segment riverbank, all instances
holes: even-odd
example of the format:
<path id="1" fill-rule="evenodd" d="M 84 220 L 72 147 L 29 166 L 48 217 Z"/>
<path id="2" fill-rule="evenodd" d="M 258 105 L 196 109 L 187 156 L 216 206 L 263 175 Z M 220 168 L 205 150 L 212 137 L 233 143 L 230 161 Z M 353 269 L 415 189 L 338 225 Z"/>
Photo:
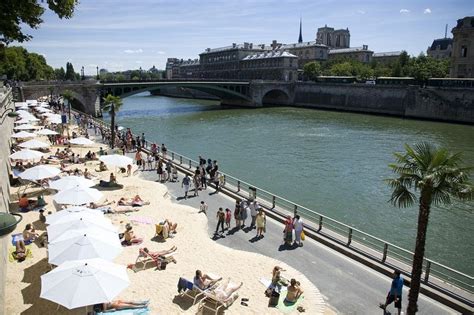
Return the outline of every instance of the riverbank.
<path id="1" fill-rule="evenodd" d="M 280 314 L 279 309 L 267 308 L 268 299 L 264 297 L 265 288 L 260 282 L 261 278 L 271 278 L 271 270 L 276 264 L 286 269 L 285 278 L 297 278 L 305 292 L 305 297 L 301 304 L 306 310 L 307 314 L 332 314 L 331 310 L 326 308 L 320 292 L 303 274 L 291 267 L 274 259 L 259 254 L 230 249 L 211 240 L 207 232 L 207 217 L 195 208 L 174 203 L 170 197 L 166 187 L 159 183 L 141 179 L 137 176 L 125 177 L 118 174 L 118 181 L 124 185 L 124 189 L 113 191 L 102 191 L 108 200 L 118 200 L 120 196 L 131 197 L 138 193 L 145 200 L 150 201 L 150 205 L 143 206 L 139 212 L 133 212 L 128 215 L 120 214 L 107 215 L 120 230 L 124 230 L 125 224 L 131 223 L 136 235 L 144 238 L 144 243 L 138 246 L 126 247 L 120 256 L 115 259 L 116 263 L 127 265 L 135 262 L 139 247 L 147 247 L 153 251 L 163 250 L 176 245 L 179 249 L 174 256 L 178 263 L 170 263 L 165 270 L 160 271 L 154 270 L 152 264 L 148 264 L 148 269 L 138 272 L 128 271 L 131 284 L 118 298 L 126 300 L 137 300 L 150 299 L 151 314 L 161 313 L 168 314 L 197 313 L 198 304 L 193 306 L 190 300 L 177 296 L 176 285 L 179 277 L 192 278 L 196 269 L 215 274 L 239 283 L 244 282 L 239 292 L 240 297 L 225 314 L 238 314 L 257 313 Z M 6 289 L 6 314 L 66 314 L 65 308 L 56 309 L 56 304 L 39 298 L 40 286 L 40 275 L 49 271 L 46 248 L 40 247 L 35 243 L 30 246 L 33 256 L 22 263 L 10 262 L 8 266 Z M 154 241 L 155 226 L 146 222 L 159 222 L 166 218 L 178 224 L 178 232 L 174 238 L 169 239 L 164 243 Z M 24 221 L 16 228 L 15 233 L 20 232 L 26 223 L 33 223 L 38 232 L 44 232 L 45 228 L 38 220 L 38 212 L 29 212 L 24 214 Z M 45 199 L 48 204 L 46 211 L 55 211 L 52 201 L 52 195 L 47 195 Z M 88 162 L 88 165 L 73 165 L 81 169 L 87 166 L 89 170 L 95 169 L 97 162 Z M 98 179 L 106 179 L 109 173 L 96 173 Z M 240 304 L 240 298 L 249 298 L 248 306 Z M 67 312 L 71 314 L 84 314 L 84 309 Z M 90 148 L 81 148 L 83 153 Z"/>

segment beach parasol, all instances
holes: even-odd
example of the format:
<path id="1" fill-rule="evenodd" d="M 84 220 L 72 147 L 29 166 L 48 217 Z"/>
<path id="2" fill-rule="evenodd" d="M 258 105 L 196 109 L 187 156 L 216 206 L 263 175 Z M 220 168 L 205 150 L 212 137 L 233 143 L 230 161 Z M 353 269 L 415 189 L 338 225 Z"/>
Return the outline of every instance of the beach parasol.
<path id="1" fill-rule="evenodd" d="M 78 186 L 86 188 L 91 187 L 95 185 L 94 181 L 91 180 L 81 176 L 67 176 L 51 182 L 50 183 L 49 187 L 53 189 L 61 191 L 74 188 Z"/>
<path id="2" fill-rule="evenodd" d="M 133 159 L 129 157 L 121 155 L 114 154 L 112 155 L 103 155 L 99 157 L 99 160 L 104 162 L 107 165 L 121 167 L 125 167 L 130 164 L 133 164 Z"/>
<path id="3" fill-rule="evenodd" d="M 24 131 L 19 131 L 21 132 L 16 133 L 10 136 L 13 138 L 18 138 L 23 139 L 28 138 L 32 138 L 36 137 L 36 134 Z"/>
<path id="4" fill-rule="evenodd" d="M 83 137 L 79 137 L 77 138 L 72 139 L 68 142 L 71 144 L 80 145 L 91 145 L 96 144 L 91 140 Z"/>
<path id="5" fill-rule="evenodd" d="M 26 124 L 32 122 L 37 122 L 40 120 L 33 116 L 25 116 L 20 118 L 22 119 L 14 121 L 15 124 Z"/>
<path id="6" fill-rule="evenodd" d="M 46 223 L 49 224 L 53 224 L 56 222 L 60 222 L 65 217 L 70 217 L 93 216 L 103 217 L 103 212 L 98 210 L 96 210 L 82 206 L 73 206 L 54 213 L 46 217 Z"/>
<path id="7" fill-rule="evenodd" d="M 53 198 L 57 203 L 62 204 L 78 205 L 87 204 L 91 202 L 96 202 L 102 198 L 103 194 L 99 191 L 97 189 L 81 187 L 82 186 L 76 186 L 76 187 L 58 192 Z"/>
<path id="8" fill-rule="evenodd" d="M 78 230 L 91 228 L 100 230 L 102 232 L 106 232 L 113 233 L 118 240 L 117 228 L 113 226 L 109 219 L 105 218 L 106 217 L 90 216 L 85 215 L 78 217 L 67 217 L 52 224 L 47 227 L 48 236 L 48 240 L 53 241 L 57 239 L 61 234 L 74 230 Z"/>
<path id="9" fill-rule="evenodd" d="M 55 177 L 61 172 L 60 169 L 50 166 L 43 165 L 39 165 L 34 167 L 33 167 L 23 172 L 18 175 L 20 178 L 33 181 L 48 178 Z"/>
<path id="10" fill-rule="evenodd" d="M 13 128 L 15 130 L 28 130 L 34 129 L 38 128 L 30 124 L 21 124 L 23 125 L 19 125 Z"/>
<path id="11" fill-rule="evenodd" d="M 12 154 L 9 157 L 14 160 L 39 160 L 44 154 L 38 151 L 26 149 L 19 151 Z"/>
<path id="12" fill-rule="evenodd" d="M 54 302 L 70 309 L 112 301 L 121 291 L 128 287 L 130 283 L 125 266 L 118 265 L 99 258 L 92 259 L 67 261 L 48 273 L 41 276 L 41 290 L 40 297 Z"/>
<path id="13" fill-rule="evenodd" d="M 37 135 L 58 135 L 58 132 L 45 128 L 36 132 Z"/>
<path id="14" fill-rule="evenodd" d="M 46 148 L 50 146 L 50 145 L 44 142 L 34 139 L 27 141 L 20 144 L 18 145 L 21 147 L 30 149 L 41 148 Z"/>

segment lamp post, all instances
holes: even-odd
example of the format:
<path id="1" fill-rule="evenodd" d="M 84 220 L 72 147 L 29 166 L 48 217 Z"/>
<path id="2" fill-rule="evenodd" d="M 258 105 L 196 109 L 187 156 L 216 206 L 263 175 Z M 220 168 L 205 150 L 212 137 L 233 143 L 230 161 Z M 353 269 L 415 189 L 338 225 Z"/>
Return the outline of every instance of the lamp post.
<path id="1" fill-rule="evenodd" d="M 100 67 L 96 66 L 96 79 L 99 80 L 100 79 L 99 74 L 99 68 Z"/>
<path id="2" fill-rule="evenodd" d="M 139 68 L 140 78 L 140 82 L 142 79 L 142 67 Z"/>
<path id="3" fill-rule="evenodd" d="M 84 70 L 84 66 L 82 66 L 81 71 L 81 79 L 84 80 L 85 78 Z"/>

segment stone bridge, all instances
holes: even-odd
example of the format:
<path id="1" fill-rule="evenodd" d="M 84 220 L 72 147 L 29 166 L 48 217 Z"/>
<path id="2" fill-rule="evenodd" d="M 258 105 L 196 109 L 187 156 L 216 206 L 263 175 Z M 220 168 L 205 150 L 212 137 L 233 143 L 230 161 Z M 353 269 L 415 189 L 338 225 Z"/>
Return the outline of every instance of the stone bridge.
<path id="1" fill-rule="evenodd" d="M 87 81 L 69 82 L 26 82 L 20 85 L 17 94 L 23 101 L 53 94 L 58 96 L 68 90 L 71 92 L 75 99 L 73 106 L 82 111 L 92 114 L 100 113 L 100 102 L 103 97 L 110 94 L 124 98 L 142 92 L 157 90 L 164 86 L 173 87 L 182 87 L 201 91 L 218 97 L 223 105 L 254 107 L 259 107 L 266 104 L 281 105 L 289 105 L 293 103 L 294 97 L 295 83 L 272 81 L 205 81 L 201 80 L 197 81 L 181 81 L 173 80 L 104 82 L 88 80 Z"/>

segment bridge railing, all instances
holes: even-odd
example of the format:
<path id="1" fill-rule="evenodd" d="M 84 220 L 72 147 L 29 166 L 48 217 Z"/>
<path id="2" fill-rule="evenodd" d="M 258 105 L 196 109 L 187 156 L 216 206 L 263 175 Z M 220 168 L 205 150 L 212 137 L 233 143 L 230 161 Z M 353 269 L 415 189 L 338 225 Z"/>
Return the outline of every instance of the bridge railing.
<path id="1" fill-rule="evenodd" d="M 301 205 L 223 172 L 219 171 L 221 175 L 220 181 L 222 186 L 229 191 L 243 198 L 253 197 L 268 211 L 281 218 L 298 213 L 305 221 L 305 228 L 311 232 L 325 237 L 357 252 L 368 258 L 392 268 L 399 269 L 410 276 L 413 259 L 413 252 L 374 236 Z M 474 292 L 474 278 L 468 275 L 430 259 L 424 257 L 423 264 L 423 273 L 422 277 L 423 283 L 429 286 L 467 303 L 472 303 L 471 297 Z M 168 150 L 166 158 L 171 160 L 174 164 L 191 173 L 199 166 L 198 162 L 184 155 Z M 108 124 L 98 118 L 91 118 L 99 125 L 108 128 Z M 151 142 L 146 141 L 145 150 L 150 153 Z"/>

